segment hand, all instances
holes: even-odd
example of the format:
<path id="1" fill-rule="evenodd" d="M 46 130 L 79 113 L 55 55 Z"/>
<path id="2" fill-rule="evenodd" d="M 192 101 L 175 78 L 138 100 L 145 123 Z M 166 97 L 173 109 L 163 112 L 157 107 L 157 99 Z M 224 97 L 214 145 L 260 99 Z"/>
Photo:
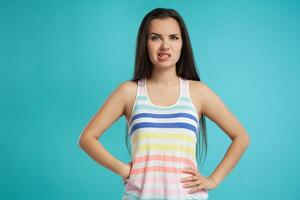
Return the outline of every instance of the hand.
<path id="1" fill-rule="evenodd" d="M 193 193 L 197 191 L 200 191 L 204 189 L 206 190 L 210 190 L 214 188 L 218 185 L 209 175 L 209 177 L 205 177 L 200 174 L 197 169 L 195 169 L 190 167 L 182 170 L 183 173 L 191 173 L 192 175 L 193 176 L 186 177 L 181 179 L 181 183 L 185 183 L 183 186 L 185 188 L 193 188 L 187 192 L 189 193 Z M 187 181 L 189 183 L 186 183 Z"/>
<path id="2" fill-rule="evenodd" d="M 126 184 L 129 178 L 132 166 L 132 162 L 130 162 L 126 164 L 124 169 L 124 173 L 121 174 L 122 180 L 123 180 L 123 184 Z"/>

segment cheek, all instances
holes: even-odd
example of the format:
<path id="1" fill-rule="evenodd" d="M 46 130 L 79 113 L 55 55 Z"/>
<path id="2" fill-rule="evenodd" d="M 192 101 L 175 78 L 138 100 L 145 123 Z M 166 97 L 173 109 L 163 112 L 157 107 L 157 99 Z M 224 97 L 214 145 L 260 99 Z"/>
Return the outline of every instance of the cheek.
<path id="1" fill-rule="evenodd" d="M 149 42 L 147 48 L 148 52 L 148 56 L 151 62 L 155 62 L 156 58 L 155 57 L 155 53 L 156 51 L 154 45 L 152 44 L 149 45 Z"/>
<path id="2" fill-rule="evenodd" d="M 151 43 L 148 42 L 147 47 L 148 51 L 150 55 L 151 57 L 155 51 L 155 46 Z"/>
<path id="3" fill-rule="evenodd" d="M 175 46 L 175 52 L 178 57 L 179 57 L 181 53 L 182 46 L 183 45 L 179 44 Z"/>
<path id="4" fill-rule="evenodd" d="M 182 48 L 182 43 L 178 43 L 177 45 L 176 43 L 176 49 L 180 52 Z"/>

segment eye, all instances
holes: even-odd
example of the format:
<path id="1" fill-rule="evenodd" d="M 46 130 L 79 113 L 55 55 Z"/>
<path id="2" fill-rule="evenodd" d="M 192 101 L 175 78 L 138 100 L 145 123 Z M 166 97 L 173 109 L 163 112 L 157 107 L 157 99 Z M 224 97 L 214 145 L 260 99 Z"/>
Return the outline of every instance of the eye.
<path id="1" fill-rule="evenodd" d="M 151 40 L 155 41 L 156 40 L 160 38 L 156 36 L 155 36 L 151 36 Z"/>
<path id="2" fill-rule="evenodd" d="M 178 40 L 180 38 L 178 37 L 174 36 L 170 38 L 173 39 Z"/>

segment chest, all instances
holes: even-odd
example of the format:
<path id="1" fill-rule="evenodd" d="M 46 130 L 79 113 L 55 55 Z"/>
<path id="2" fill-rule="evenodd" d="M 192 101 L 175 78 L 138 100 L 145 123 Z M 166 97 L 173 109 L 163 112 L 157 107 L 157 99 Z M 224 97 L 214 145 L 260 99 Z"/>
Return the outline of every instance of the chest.
<path id="1" fill-rule="evenodd" d="M 147 95 L 148 100 L 153 104 L 159 106 L 171 106 L 175 104 L 179 100 L 179 96 L 180 92 L 178 88 L 179 87 L 159 88 L 160 87 L 153 88 L 149 87 L 147 87 L 147 91 L 145 91 Z M 190 83 L 188 87 L 189 87 L 189 97 L 195 108 L 198 115 L 198 118 L 200 118 L 201 112 L 201 97 L 198 91 L 198 93 L 197 94 L 196 88 Z M 137 89 L 137 84 L 134 89 L 132 89 L 130 94 L 128 94 L 128 99 L 125 108 L 124 114 L 128 122 L 131 117 L 135 100 Z"/>
<path id="2" fill-rule="evenodd" d="M 155 105 L 165 107 L 173 105 L 179 100 L 180 94 L 180 89 L 179 91 L 178 87 L 170 87 L 166 88 L 160 87 L 156 87 L 156 88 L 149 86 L 146 90 L 146 95 L 148 99 L 150 102 L 151 103 Z"/>

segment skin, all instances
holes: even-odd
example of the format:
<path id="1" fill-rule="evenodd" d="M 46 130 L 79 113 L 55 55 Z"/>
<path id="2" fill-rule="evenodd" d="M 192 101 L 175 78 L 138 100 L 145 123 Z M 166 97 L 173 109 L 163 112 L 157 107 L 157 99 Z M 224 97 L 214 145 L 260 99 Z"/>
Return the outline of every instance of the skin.
<path id="1" fill-rule="evenodd" d="M 147 44 L 148 54 L 151 61 L 155 67 L 154 71 L 159 73 L 161 71 L 171 70 L 175 71 L 175 66 L 180 57 L 182 46 L 182 42 L 180 30 L 177 21 L 171 18 L 161 20 L 159 19 L 154 19 L 150 24 L 148 32 L 148 37 Z M 158 55 L 159 52 L 169 53 L 172 56 L 166 61 L 160 61 Z"/>
<path id="2" fill-rule="evenodd" d="M 181 173 L 187 173 L 191 175 L 181 180 L 183 187 L 189 189 L 189 194 L 204 189 L 210 190 L 218 186 L 225 177 L 235 166 L 250 143 L 250 139 L 245 129 L 226 106 L 217 94 L 204 83 L 199 81 L 188 80 L 189 82 L 191 99 L 198 113 L 198 118 L 202 113 L 219 126 L 232 141 L 223 158 L 211 175 L 207 177 L 203 176 L 197 169 L 189 168 L 184 169 Z M 156 19 L 151 21 L 148 33 L 147 47 L 149 57 L 154 67 L 152 77 L 147 80 L 147 89 L 149 97 L 152 103 L 162 106 L 167 106 L 175 103 L 178 97 L 179 80 L 176 74 L 176 63 L 179 59 L 182 46 L 182 40 L 180 34 L 180 30 L 177 21 L 171 18 L 165 19 Z M 121 117 L 125 115 L 127 122 L 130 119 L 135 96 L 137 89 L 136 83 L 131 81 L 127 81 L 120 84 L 117 89 L 113 91 L 100 110 L 96 113 L 83 131 L 79 139 L 79 146 L 86 152 L 98 163 L 121 176 L 124 182 L 129 178 L 131 167 L 131 163 L 124 163 L 117 159 L 108 152 L 98 140 L 104 132 L 108 128 Z M 169 52 L 172 56 L 166 61 L 160 61 L 156 52 Z M 157 33 L 161 36 L 154 35 L 151 33 Z M 174 34 L 178 34 L 176 39 Z M 170 96 L 174 97 L 171 100 Z"/>

